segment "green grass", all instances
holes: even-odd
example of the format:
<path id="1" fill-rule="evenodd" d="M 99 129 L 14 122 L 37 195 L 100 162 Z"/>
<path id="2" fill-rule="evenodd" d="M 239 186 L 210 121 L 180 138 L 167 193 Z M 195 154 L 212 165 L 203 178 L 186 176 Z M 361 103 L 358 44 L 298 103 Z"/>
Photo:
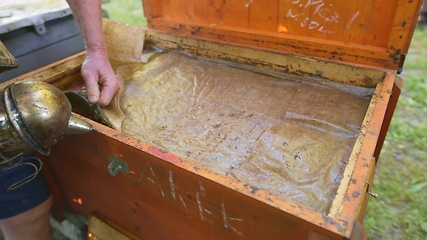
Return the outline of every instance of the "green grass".
<path id="1" fill-rule="evenodd" d="M 368 205 L 367 213 L 363 224 L 367 231 L 370 239 L 427 239 L 427 123 L 425 119 L 427 115 L 427 29 L 418 28 L 415 32 L 407 58 L 405 62 L 403 76 L 405 83 L 383 147 L 379 161 L 372 191 L 379 194 L 379 199 L 371 199 Z M 146 25 L 140 0 L 112 0 L 103 4 L 103 8 L 108 11 L 110 18 L 117 19 L 124 22 L 142 26 Z"/>
<path id="2" fill-rule="evenodd" d="M 146 21 L 143 12 L 142 4 L 142 0 L 109 0 L 102 4 L 103 9 L 108 12 L 108 17 L 112 19 L 116 19 L 126 23 L 132 24 L 140 26 L 146 26 Z"/>

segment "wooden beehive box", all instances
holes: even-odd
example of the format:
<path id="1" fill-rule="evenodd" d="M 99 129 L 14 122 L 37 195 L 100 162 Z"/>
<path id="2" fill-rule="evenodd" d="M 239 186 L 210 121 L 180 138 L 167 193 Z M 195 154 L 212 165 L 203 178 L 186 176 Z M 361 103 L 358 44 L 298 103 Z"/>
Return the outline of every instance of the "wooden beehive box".
<path id="1" fill-rule="evenodd" d="M 56 199 L 55 204 L 57 209 L 69 208 L 75 212 L 87 215 L 95 211 L 142 239 L 354 239 L 367 238 L 362 223 L 372 184 L 377 159 L 400 92 L 402 79 L 398 76 L 416 24 L 421 1 L 395 0 L 381 1 L 363 0 L 359 1 L 343 0 L 263 0 L 210 0 L 204 1 L 188 0 L 156 1 L 143 0 L 144 8 L 148 23 L 144 41 L 165 49 L 177 49 L 206 58 L 236 62 L 300 76 L 306 76 L 353 85 L 373 88 L 374 92 L 350 156 L 343 171 L 343 176 L 329 210 L 326 214 L 311 209 L 299 203 L 284 199 L 245 182 L 241 182 L 140 140 L 87 119 L 94 125 L 94 131 L 90 135 L 76 136 L 67 136 L 52 148 L 51 154 L 45 158 L 44 168 L 52 185 Z M 81 85 L 82 81 L 79 71 L 85 55 L 81 53 L 17 78 L 11 81 L 34 80 L 47 81 L 65 90 Z M 127 165 L 129 174 L 118 171 L 120 164 Z"/>

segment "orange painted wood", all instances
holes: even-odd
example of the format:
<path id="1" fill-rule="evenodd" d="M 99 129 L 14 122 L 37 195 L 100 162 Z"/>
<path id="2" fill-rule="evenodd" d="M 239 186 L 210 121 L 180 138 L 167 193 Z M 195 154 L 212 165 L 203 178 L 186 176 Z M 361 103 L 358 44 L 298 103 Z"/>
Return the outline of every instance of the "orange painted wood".
<path id="1" fill-rule="evenodd" d="M 52 148 L 52 152 L 48 159 L 57 175 L 58 181 L 64 186 L 63 191 L 66 199 L 74 211 L 85 214 L 96 211 L 119 223 L 126 229 L 143 238 L 158 239 L 173 237 L 175 233 L 184 234 L 196 234 L 193 239 L 203 239 L 203 235 L 214 236 L 220 239 L 234 239 L 255 238 L 274 239 L 286 236 L 292 239 L 306 238 L 308 233 L 312 230 L 340 240 L 345 228 L 341 223 L 294 203 L 281 199 L 245 184 L 215 173 L 209 170 L 120 133 L 94 123 L 98 130 L 86 136 L 68 136 Z M 116 155 L 128 164 L 132 173 L 128 175 L 121 173 L 114 177 L 107 175 L 108 157 L 112 155 Z M 76 203 L 79 198 L 82 204 Z"/>
<path id="2" fill-rule="evenodd" d="M 226 26 L 242 28 L 248 28 L 249 20 L 249 10 L 244 3 L 244 1 L 225 1 L 223 7 L 223 24 Z"/>
<path id="3" fill-rule="evenodd" d="M 371 198 L 370 194 L 367 192 L 371 192 L 374 193 L 373 187 L 374 187 L 373 183 L 375 175 L 376 169 L 376 159 L 373 157 L 370 164 L 368 175 L 364 191 L 362 193 L 362 199 L 357 215 L 357 220 L 363 223 L 363 222 L 368 204 L 368 203 Z"/>
<path id="4" fill-rule="evenodd" d="M 342 38 L 344 26 L 346 25 L 345 19 L 346 21 L 347 10 L 349 3 L 348 1 L 309 1 L 305 4 L 310 6 L 310 17 L 304 22 L 307 26 L 308 30 L 308 36 L 321 39 L 326 39 L 340 41 Z"/>
<path id="5" fill-rule="evenodd" d="M 399 98 L 400 96 L 404 81 L 403 80 L 400 76 L 396 76 L 396 78 L 395 82 L 391 91 L 390 101 L 388 104 L 384 119 L 377 144 L 374 154 L 376 161 L 378 161 L 382 147 L 388 131 L 391 121 L 393 115 Z"/>
<path id="6" fill-rule="evenodd" d="M 80 68 L 84 60 L 85 56 L 85 52 L 81 52 L 53 63 L 19 76 L 15 78 L 5 82 L 0 83 L 0 89 L 2 89 L 8 85 L 15 82 L 28 81 L 41 81 L 50 83 L 61 89 L 65 89 L 74 87 L 82 83 L 82 79 L 80 73 Z"/>
<path id="7" fill-rule="evenodd" d="M 284 38 L 283 34 L 277 33 L 266 35 L 262 31 L 248 30 L 241 30 L 237 31 L 233 28 L 217 28 L 204 26 L 186 25 L 165 21 L 162 19 L 156 19 L 149 22 L 152 28 L 176 34 L 182 34 L 194 37 L 235 44 L 263 49 L 266 51 L 276 51 L 284 53 L 298 54 L 298 55 L 341 62 L 360 64 L 378 67 L 395 68 L 397 64 L 390 61 L 390 54 L 385 49 L 369 46 L 343 43 L 319 39 L 314 39 L 306 37 L 296 36 Z"/>
<path id="8" fill-rule="evenodd" d="M 418 13 L 421 7 L 422 1 L 415 1 L 399 0 L 396 13 L 392 27 L 387 47 L 393 58 L 395 62 L 398 62 L 398 67 L 402 67 L 404 62 L 405 54 L 408 50 L 413 33 L 413 29 L 414 29 L 418 22 L 418 14 L 413 14 L 414 12 Z"/>
<path id="9" fill-rule="evenodd" d="M 135 183 L 129 182 L 125 182 L 119 177 L 113 177 L 108 174 L 106 170 L 102 171 L 82 160 L 80 156 L 67 153 L 65 157 L 63 153 L 54 153 L 48 158 L 53 158 L 55 172 L 60 173 L 59 180 L 63 188 L 64 195 L 70 208 L 76 213 L 88 215 L 91 211 L 97 211 L 119 223 L 122 227 L 144 239 L 188 239 L 187 237 L 194 239 L 208 239 L 205 234 L 200 233 L 199 231 L 187 223 L 175 218 L 172 208 L 167 204 L 161 202 L 157 197 L 153 197 L 143 189 L 140 190 L 133 187 Z M 147 205 L 146 201 L 152 202 L 154 205 Z M 105 166 L 109 165 L 107 161 Z"/>
<path id="10" fill-rule="evenodd" d="M 286 1 L 270 0 L 266 1 L 244 0 L 205 1 L 185 0 L 179 0 L 180 8 L 175 11 L 171 10 L 179 7 L 176 1 L 151 1 L 145 0 L 144 5 L 149 27 L 170 32 L 223 41 L 291 53 L 300 54 L 351 63 L 395 69 L 401 66 L 402 59 L 407 51 L 412 34 L 417 21 L 416 17 L 419 11 L 421 0 L 408 1 L 404 0 L 363 0 L 359 1 L 345 0 L 293 0 Z M 187 18 L 192 11 L 185 7 L 192 4 L 207 6 L 203 12 L 196 11 L 192 19 Z M 163 15 L 150 18 L 160 8 L 164 8 Z M 361 56 L 353 55 L 353 49 L 360 50 Z M 397 27 L 403 23 L 407 27 Z M 350 46 L 347 48 L 339 49 L 346 45 Z M 332 47 L 325 49 L 325 45 Z"/>
<path id="11" fill-rule="evenodd" d="M 147 19 L 148 22 L 151 19 L 157 18 L 163 15 L 163 6 L 161 6 L 165 4 L 157 4 L 154 2 L 153 4 L 151 0 L 142 0 L 143 6 L 144 14 Z"/>
<path id="12" fill-rule="evenodd" d="M 55 206 L 64 206 L 64 200 L 74 212 L 88 215 L 95 210 L 139 237 L 147 239 L 257 239 L 352 239 L 367 238 L 361 222 L 366 205 L 366 181 L 372 181 L 375 164 L 371 159 L 379 153 L 397 98 L 391 94 L 399 84 L 396 73 L 384 71 L 387 77 L 377 85 L 377 98 L 373 111 L 367 114 L 366 126 L 362 126 L 365 135 L 354 158 L 354 167 L 350 173 L 348 187 L 337 197 L 342 197 L 342 203 L 333 215 L 324 215 L 293 202 L 278 197 L 244 183 L 213 172 L 209 169 L 116 131 L 88 120 L 95 126 L 95 131 L 88 135 L 78 136 L 67 136 L 52 148 L 52 154 L 45 159 L 52 174 L 48 180 L 60 186 L 62 195 L 54 199 L 60 203 Z M 379 29 L 367 27 L 372 16 L 370 0 L 354 1 L 315 0 L 271 1 L 265 9 L 255 1 L 222 1 L 170 0 L 154 1 L 144 0 L 144 10 L 150 26 L 164 31 L 217 41 L 223 41 L 279 54 L 286 52 L 309 58 L 320 58 L 341 62 L 389 68 L 396 68 L 399 63 L 395 59 L 402 55 L 403 50 L 410 38 L 414 23 L 410 16 L 420 5 L 420 1 L 412 1 L 409 7 L 403 0 L 390 4 L 397 8 L 390 36 L 373 41 L 371 45 L 363 45 L 365 38 Z M 13 80 L 20 81 L 33 78 L 53 83 L 63 89 L 79 86 L 82 82 L 79 72 L 84 52 L 61 62 L 50 65 Z M 322 20 L 327 28 L 343 28 L 341 36 L 323 33 L 315 33 L 307 25 L 301 24 L 305 18 L 296 19 L 295 15 L 307 13 L 310 20 Z M 129 175 L 120 172 L 117 176 L 108 175 L 109 156 L 114 156 L 127 163 L 131 171 Z M 326 14 L 335 11 L 339 16 L 338 25 L 324 18 Z M 255 5 L 259 20 L 266 26 L 258 26 L 252 18 Z M 276 22 L 269 19 L 274 13 L 272 6 L 276 6 L 277 15 Z M 407 19 L 408 25 L 404 27 L 396 25 L 403 19 Z M 193 47 L 204 48 L 202 42 L 197 42 Z M 229 18 L 229 14 L 235 14 L 242 19 Z M 294 66 L 295 74 L 302 70 Z M 182 39 L 181 44 L 190 44 Z"/>
<path id="13" fill-rule="evenodd" d="M 346 23 L 343 30 L 343 36 L 342 40 L 345 42 L 349 42 L 353 43 L 362 44 L 365 35 L 367 24 L 366 20 L 370 14 L 372 1 L 368 0 L 361 0 L 357 1 L 351 1 L 349 4 L 346 19 Z"/>
<path id="14" fill-rule="evenodd" d="M 191 21 L 192 16 L 191 18 L 192 12 L 191 7 L 192 1 L 182 0 L 163 0 L 158 2 L 163 4 L 161 5 L 162 13 L 162 17 L 163 15 L 166 19 L 170 19 L 176 21 L 180 20 L 178 21 L 186 22 Z M 154 5 L 153 2 L 152 5 Z"/>
<path id="15" fill-rule="evenodd" d="M 303 5 L 297 1 L 292 2 L 290 1 L 279 1 L 278 12 L 278 21 L 277 32 L 287 34 L 291 33 L 292 34 L 300 36 L 305 36 L 308 31 L 308 27 L 304 23 L 310 14 L 309 10 L 307 8 L 301 7 Z"/>
<path id="16" fill-rule="evenodd" d="M 398 1 L 382 0 L 376 0 L 372 2 L 370 10 L 370 14 L 367 22 L 366 31 L 364 38 L 363 43 L 367 45 L 373 45 L 377 46 L 386 47 L 390 36 L 390 33 L 393 22 L 393 17 L 395 14 Z"/>
<path id="17" fill-rule="evenodd" d="M 279 0 L 274 0 L 252 1 L 254 0 L 246 2 L 249 10 L 249 28 L 251 29 L 264 31 L 275 32 L 277 31 L 277 21 L 278 17 L 277 12 Z"/>
<path id="18" fill-rule="evenodd" d="M 208 0 L 202 1 L 198 0 L 194 0 L 194 9 L 195 21 L 204 24 L 211 26 L 217 26 L 222 24 L 223 20 L 223 0 Z"/>
<path id="19" fill-rule="evenodd" d="M 356 160 L 354 170 L 351 174 L 350 178 L 350 182 L 347 188 L 342 205 L 338 218 L 349 223 L 356 221 L 353 217 L 357 215 L 360 207 L 363 202 L 362 196 L 365 191 L 366 183 L 369 179 L 369 171 L 371 164 L 375 164 L 375 161 L 371 161 L 375 151 L 385 116 L 387 110 L 396 76 L 395 74 L 388 74 L 385 78 L 383 83 L 380 83 L 377 89 L 379 89 L 378 96 L 374 109 L 371 116 L 367 116 L 370 120 L 366 130 L 364 139 Z"/>

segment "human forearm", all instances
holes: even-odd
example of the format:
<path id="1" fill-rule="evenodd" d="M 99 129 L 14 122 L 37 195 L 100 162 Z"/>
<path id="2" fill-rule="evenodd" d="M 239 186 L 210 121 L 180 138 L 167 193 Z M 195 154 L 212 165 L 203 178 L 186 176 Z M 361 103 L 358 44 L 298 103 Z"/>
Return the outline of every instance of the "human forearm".
<path id="1" fill-rule="evenodd" d="M 91 51 L 106 51 L 104 36 L 102 30 L 102 19 L 101 0 L 67 0 L 67 1 L 80 28 L 85 41 L 86 46 L 86 50 Z"/>
<path id="2" fill-rule="evenodd" d="M 83 35 L 86 47 L 86 58 L 82 66 L 81 71 L 87 90 L 87 95 L 91 103 L 97 103 L 102 107 L 107 106 L 110 102 L 119 88 L 119 83 L 111 67 L 108 57 L 102 25 L 102 12 L 100 0 L 67 0 L 70 7 Z"/>

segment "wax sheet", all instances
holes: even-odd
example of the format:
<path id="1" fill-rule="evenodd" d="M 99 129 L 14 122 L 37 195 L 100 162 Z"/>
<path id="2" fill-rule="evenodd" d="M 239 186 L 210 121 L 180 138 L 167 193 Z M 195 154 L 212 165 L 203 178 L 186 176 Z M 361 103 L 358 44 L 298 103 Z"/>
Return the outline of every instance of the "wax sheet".
<path id="1" fill-rule="evenodd" d="M 145 37 L 145 29 L 137 26 L 122 23 L 116 20 L 108 19 L 103 19 L 103 29 L 109 57 L 113 70 L 117 70 L 120 66 L 135 63 L 144 62 L 143 55 L 143 50 Z M 108 108 L 103 108 L 102 113 L 107 121 L 117 129 L 121 130 L 121 124 L 125 116 L 120 108 L 119 103 L 123 89 L 122 87 L 113 99 Z M 144 56 L 149 56 L 146 53 Z"/>
<path id="2" fill-rule="evenodd" d="M 146 62 L 123 65 L 117 68 L 117 75 L 121 82 L 121 91 L 112 107 L 104 113 L 113 122 L 116 129 L 194 162 L 284 198 L 290 199 L 322 213 L 328 212 L 347 163 L 373 93 L 373 89 L 351 86 L 258 69 L 244 65 L 212 62 L 176 52 L 161 52 L 153 54 L 152 50 L 141 56 Z"/>

